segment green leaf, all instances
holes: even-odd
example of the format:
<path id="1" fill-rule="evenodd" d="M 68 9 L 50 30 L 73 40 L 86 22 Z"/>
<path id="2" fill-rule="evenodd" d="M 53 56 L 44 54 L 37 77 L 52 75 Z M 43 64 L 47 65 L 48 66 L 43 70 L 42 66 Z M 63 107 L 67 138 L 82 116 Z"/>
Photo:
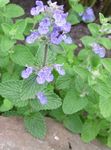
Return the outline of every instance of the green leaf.
<path id="1" fill-rule="evenodd" d="M 63 122 L 64 126 L 72 132 L 75 133 L 81 133 L 83 124 L 79 116 L 77 115 L 73 115 L 66 117 Z"/>
<path id="2" fill-rule="evenodd" d="M 9 110 L 13 108 L 13 104 L 11 103 L 12 102 L 7 99 L 4 99 L 3 103 L 0 107 L 0 112 L 4 112 Z"/>
<path id="3" fill-rule="evenodd" d="M 30 116 L 26 116 L 24 120 L 25 125 L 25 129 L 26 128 L 28 132 L 30 132 L 33 136 L 41 139 L 42 137 L 43 139 L 46 133 L 46 128 L 44 118 L 39 112 L 35 114 L 31 114 Z"/>
<path id="4" fill-rule="evenodd" d="M 8 99 L 13 102 L 14 101 L 21 101 L 21 97 L 20 93 L 21 93 L 22 82 L 18 80 L 19 81 L 8 81 L 1 83 L 0 84 L 0 95 L 5 98 Z"/>
<path id="5" fill-rule="evenodd" d="M 68 44 L 62 43 L 61 45 L 63 48 L 66 54 L 67 58 L 70 63 L 73 63 L 74 59 L 74 50 L 78 47 L 74 44 Z"/>
<path id="6" fill-rule="evenodd" d="M 80 21 L 77 13 L 72 9 L 70 9 L 69 11 L 68 20 L 67 18 L 68 22 L 70 22 L 72 25 L 77 24 L 80 22 Z"/>
<path id="7" fill-rule="evenodd" d="M 83 60 L 87 58 L 90 52 L 88 49 L 81 49 L 81 50 L 78 54 L 78 58 L 79 60 Z"/>
<path id="8" fill-rule="evenodd" d="M 38 84 L 37 83 L 36 79 L 36 75 L 33 75 L 31 76 L 27 79 L 23 81 L 22 91 L 21 95 L 22 99 L 27 100 L 28 99 L 35 98 L 36 93 L 44 87 Z"/>
<path id="9" fill-rule="evenodd" d="M 30 66 L 34 64 L 34 57 L 30 51 L 26 46 L 20 45 L 18 45 L 14 47 L 13 50 L 15 52 L 10 55 L 13 62 L 14 62 L 19 65 L 24 66 L 29 65 Z"/>
<path id="10" fill-rule="evenodd" d="M 88 101 L 86 97 L 79 97 L 81 96 L 77 95 L 77 92 L 74 88 L 73 90 L 68 91 L 65 97 L 63 102 L 63 106 L 62 107 L 65 114 L 72 114 L 77 112 L 83 109 L 84 107 L 85 109 L 86 104 L 87 106 Z"/>
<path id="11" fill-rule="evenodd" d="M 11 18 L 19 17 L 23 15 L 24 15 L 24 11 L 23 8 L 18 5 L 14 4 L 8 4 L 6 7 L 5 13 L 6 17 Z"/>
<path id="12" fill-rule="evenodd" d="M 104 46 L 107 50 L 111 50 L 111 40 L 105 37 L 102 37 L 98 39 L 98 43 Z"/>
<path id="13" fill-rule="evenodd" d="M 36 110 L 46 110 L 55 109 L 61 106 L 62 104 L 60 97 L 54 93 L 50 92 L 44 94 L 46 95 L 48 101 L 47 104 L 43 105 L 40 103 L 38 99 L 33 100 L 32 99 L 30 103 L 33 109 Z"/>
<path id="14" fill-rule="evenodd" d="M 111 73 L 111 58 L 106 58 L 101 60 L 103 65 L 108 72 Z"/>
<path id="15" fill-rule="evenodd" d="M 85 47 L 91 47 L 91 44 L 96 42 L 97 41 L 94 37 L 90 36 L 85 36 L 81 38 L 81 40 Z"/>
<path id="16" fill-rule="evenodd" d="M 45 45 L 42 43 L 40 43 L 35 57 L 36 58 L 35 63 L 36 64 L 40 66 L 42 65 L 44 61 L 44 57 L 43 57 L 45 54 Z"/>
<path id="17" fill-rule="evenodd" d="M 93 140 L 94 138 L 95 140 L 95 138 L 98 134 L 100 129 L 100 125 L 99 121 L 94 120 L 96 121 L 92 120 L 86 120 L 85 125 L 84 123 L 83 128 L 81 136 L 82 140 L 87 143 Z"/>
<path id="18" fill-rule="evenodd" d="M 108 146 L 111 147 L 111 131 L 108 136 L 107 143 Z"/>
<path id="19" fill-rule="evenodd" d="M 56 88 L 59 89 L 66 89 L 70 88 L 70 86 L 74 79 L 73 78 L 73 77 L 68 76 L 70 75 L 66 75 L 64 76 L 59 76 L 56 82 Z"/>
<path id="20" fill-rule="evenodd" d="M 75 65 L 74 67 L 73 65 L 73 70 L 82 78 L 80 79 L 87 80 L 89 74 L 88 70 L 81 67 L 77 65 Z"/>
<path id="21" fill-rule="evenodd" d="M 111 93 L 111 87 L 110 82 L 108 83 L 109 82 L 105 82 L 107 83 L 100 81 L 99 80 L 97 84 L 93 86 L 93 88 L 95 91 L 96 92 L 100 95 L 104 97 L 110 97 Z"/>
<path id="22" fill-rule="evenodd" d="M 100 99 L 99 105 L 100 111 L 103 116 L 103 117 L 107 118 L 111 116 L 111 97 L 107 97 L 109 98 L 101 96 Z"/>
<path id="23" fill-rule="evenodd" d="M 11 25 L 6 23 L 2 23 L 1 26 L 3 30 L 6 35 L 9 35 L 9 33 L 12 28 L 12 26 Z"/>
<path id="24" fill-rule="evenodd" d="M 16 41 L 12 40 L 5 36 L 3 36 L 1 40 L 0 45 L 1 51 L 6 52 L 10 51 L 8 50 L 10 49 L 14 46 L 15 42 Z"/>
<path id="25" fill-rule="evenodd" d="M 9 0 L 0 0 L 0 7 L 4 7 L 5 5 L 9 3 Z"/>
<path id="26" fill-rule="evenodd" d="M 90 23 L 89 25 L 88 23 L 88 28 L 93 36 L 98 36 L 100 33 L 99 29 L 100 31 L 100 25 L 99 25 L 95 23 Z"/>
<path id="27" fill-rule="evenodd" d="M 62 108 L 60 107 L 57 109 L 51 110 L 49 113 L 50 116 L 54 118 L 58 121 L 62 122 L 66 116 L 65 115 L 63 112 Z"/>
<path id="28" fill-rule="evenodd" d="M 27 25 L 25 20 L 20 20 L 16 22 L 12 27 L 9 33 L 9 35 L 10 35 L 12 39 L 20 40 L 24 40 L 24 38 L 23 34 L 25 30 L 26 26 Z"/>
<path id="29" fill-rule="evenodd" d="M 6 57 L 0 57 L 0 67 L 3 68 L 4 68 L 8 65 L 9 61 L 9 57 L 8 56 Z"/>

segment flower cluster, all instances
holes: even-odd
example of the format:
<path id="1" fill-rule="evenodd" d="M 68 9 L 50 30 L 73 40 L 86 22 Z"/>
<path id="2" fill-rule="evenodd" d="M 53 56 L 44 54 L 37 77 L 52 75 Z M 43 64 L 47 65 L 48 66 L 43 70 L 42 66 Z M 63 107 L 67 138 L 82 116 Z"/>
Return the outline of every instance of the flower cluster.
<path id="1" fill-rule="evenodd" d="M 53 81 L 54 79 L 54 77 L 52 73 L 53 69 L 55 69 L 59 74 L 63 76 L 64 74 L 65 76 L 65 70 L 63 69 L 63 65 L 57 64 L 52 65 L 54 66 L 48 67 L 46 66 L 44 67 L 38 71 L 32 67 L 26 67 L 26 69 L 22 71 L 21 75 L 23 79 L 25 79 L 29 78 L 30 74 L 31 75 L 34 71 L 36 75 L 37 73 L 37 77 L 36 80 L 38 84 L 44 84 L 45 82 L 49 82 L 48 83 Z M 39 100 L 41 104 L 46 104 L 47 102 L 47 97 L 45 96 L 43 92 L 38 92 L 36 95 Z"/>
<path id="2" fill-rule="evenodd" d="M 86 9 L 82 15 L 80 16 L 82 16 L 82 20 L 85 22 L 93 22 L 95 20 L 95 16 L 92 8 L 90 7 L 86 8 Z"/>
<path id="3" fill-rule="evenodd" d="M 105 57 L 106 52 L 105 48 L 101 46 L 97 43 L 94 43 L 90 46 L 92 46 L 92 49 L 96 55 L 97 53 L 101 58 Z"/>
<path id="4" fill-rule="evenodd" d="M 42 1 L 38 0 L 36 2 L 36 7 L 33 7 L 31 10 L 31 15 L 36 16 L 42 13 L 44 14 L 45 18 L 40 21 L 42 22 L 40 22 L 37 30 L 33 32 L 26 38 L 26 42 L 30 44 L 35 42 L 39 38 L 46 37 L 43 39 L 47 39 L 47 41 L 57 45 L 61 43 L 63 41 L 68 44 L 70 44 L 72 43 L 72 39 L 71 38 L 68 34 L 69 33 L 71 29 L 71 25 L 67 20 L 68 13 L 64 13 L 62 4 L 60 7 L 59 5 L 58 7 L 57 2 L 52 3 L 51 1 L 48 1 L 48 5 L 44 5 Z"/>

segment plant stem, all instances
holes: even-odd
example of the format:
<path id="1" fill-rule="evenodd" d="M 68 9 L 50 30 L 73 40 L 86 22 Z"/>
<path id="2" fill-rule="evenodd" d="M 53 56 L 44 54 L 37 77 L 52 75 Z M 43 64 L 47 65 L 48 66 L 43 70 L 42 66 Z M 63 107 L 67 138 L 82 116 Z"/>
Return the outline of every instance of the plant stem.
<path id="1" fill-rule="evenodd" d="M 48 44 L 46 44 L 45 47 L 44 57 L 43 62 L 43 68 L 46 64 L 48 51 Z"/>

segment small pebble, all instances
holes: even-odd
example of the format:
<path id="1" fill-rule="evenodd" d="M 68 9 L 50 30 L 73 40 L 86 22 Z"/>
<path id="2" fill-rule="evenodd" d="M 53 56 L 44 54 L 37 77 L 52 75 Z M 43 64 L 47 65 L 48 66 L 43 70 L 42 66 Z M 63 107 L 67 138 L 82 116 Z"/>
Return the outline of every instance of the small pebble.
<path id="1" fill-rule="evenodd" d="M 60 137 L 56 136 L 53 138 L 58 141 L 60 139 L 58 138 Z"/>

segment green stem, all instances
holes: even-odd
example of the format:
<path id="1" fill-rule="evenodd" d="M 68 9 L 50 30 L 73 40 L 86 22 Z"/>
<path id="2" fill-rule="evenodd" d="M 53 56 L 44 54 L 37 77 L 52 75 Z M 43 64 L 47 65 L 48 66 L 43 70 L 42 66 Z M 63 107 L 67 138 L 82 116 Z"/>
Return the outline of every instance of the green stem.
<path id="1" fill-rule="evenodd" d="M 43 62 L 43 68 L 46 64 L 48 51 L 48 44 L 46 44 L 45 47 L 44 57 Z"/>

